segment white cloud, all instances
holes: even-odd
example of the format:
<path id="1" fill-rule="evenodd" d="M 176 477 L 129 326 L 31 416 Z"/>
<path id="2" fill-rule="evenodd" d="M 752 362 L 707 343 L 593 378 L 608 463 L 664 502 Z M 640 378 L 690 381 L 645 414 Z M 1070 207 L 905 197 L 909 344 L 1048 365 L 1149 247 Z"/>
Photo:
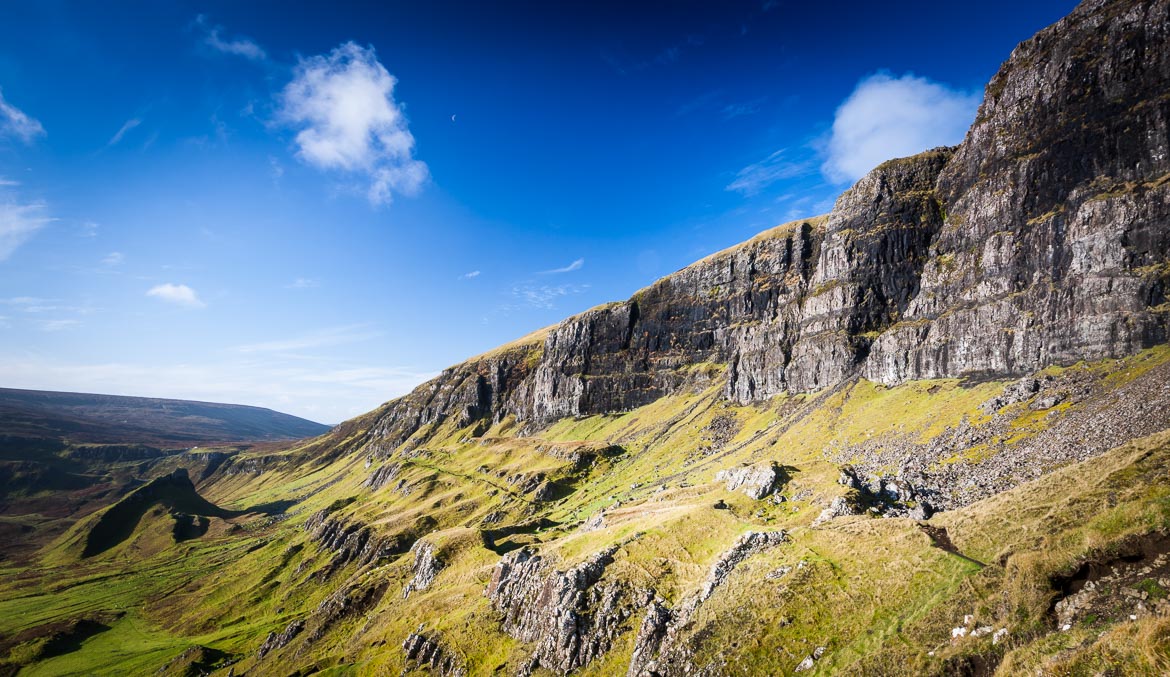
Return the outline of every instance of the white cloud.
<path id="1" fill-rule="evenodd" d="M 22 185 L 19 181 L 13 180 L 8 179 L 4 177 L 0 177 L 0 187 L 14 187 Z"/>
<path id="2" fill-rule="evenodd" d="M 22 204 L 9 200 L 0 202 L 0 261 L 6 260 L 17 248 L 30 238 L 39 230 L 54 219 L 46 215 L 45 205 L 41 203 Z"/>
<path id="3" fill-rule="evenodd" d="M 27 144 L 31 143 L 36 137 L 45 135 L 45 131 L 41 123 L 7 102 L 0 91 L 0 134 L 5 134 L 17 137 Z"/>
<path id="4" fill-rule="evenodd" d="M 153 287 L 147 291 L 146 295 L 177 305 L 195 308 L 205 307 L 205 303 L 199 299 L 195 291 L 186 285 L 180 284 L 166 283 Z"/>
<path id="5" fill-rule="evenodd" d="M 773 153 L 763 160 L 745 167 L 737 172 L 736 177 L 725 189 L 737 192 L 749 197 L 759 194 L 763 189 L 781 180 L 796 178 L 807 174 L 813 170 L 813 165 L 808 161 L 795 161 L 787 159 L 787 149 L 782 149 Z"/>
<path id="6" fill-rule="evenodd" d="M 578 258 L 568 265 L 563 267 L 539 272 L 538 274 L 558 274 L 572 272 L 579 270 L 584 266 L 585 260 L 584 258 Z"/>
<path id="7" fill-rule="evenodd" d="M 107 147 L 113 146 L 120 142 L 127 133 L 142 123 L 141 119 L 137 118 L 133 118 L 126 121 L 107 143 Z"/>
<path id="8" fill-rule="evenodd" d="M 822 169 L 826 177 L 837 183 L 856 180 L 884 161 L 907 156 L 938 146 L 959 143 L 974 119 L 981 97 L 979 93 L 956 90 L 942 84 L 908 74 L 898 78 L 885 73 L 878 73 L 862 80 L 853 92 L 837 110 L 827 148 L 828 153 Z"/>
<path id="9" fill-rule="evenodd" d="M 126 260 L 126 256 L 120 252 L 111 252 L 102 259 L 102 265 L 109 266 L 118 266 L 122 265 L 122 262 Z"/>
<path id="10" fill-rule="evenodd" d="M 402 109 L 392 97 L 397 80 L 377 60 L 374 50 L 347 42 L 326 55 L 302 59 L 296 68 L 294 78 L 280 94 L 278 119 L 299 130 L 295 137 L 298 158 L 320 169 L 364 174 L 368 179 L 367 198 L 374 204 L 388 204 L 394 193 L 410 195 L 418 192 L 429 175 L 426 164 L 414 158 L 415 142 Z"/>
<path id="11" fill-rule="evenodd" d="M 512 293 L 514 297 L 520 301 L 520 305 L 534 308 L 551 309 L 555 307 L 555 301 L 559 298 L 584 292 L 588 289 L 590 285 L 573 285 L 567 284 L 554 286 L 546 285 L 522 285 L 513 288 Z"/>
<path id="12" fill-rule="evenodd" d="M 267 57 L 266 52 L 253 40 L 243 37 L 237 37 L 233 39 L 226 39 L 222 37 L 223 27 L 218 25 L 211 26 L 204 15 L 198 15 L 195 22 L 205 30 L 204 44 L 222 53 L 239 56 L 256 61 L 264 61 Z"/>
<path id="13" fill-rule="evenodd" d="M 474 270 L 461 275 L 459 279 L 465 280 L 469 279 L 473 279 L 481 275 L 481 271 L 477 270 Z"/>

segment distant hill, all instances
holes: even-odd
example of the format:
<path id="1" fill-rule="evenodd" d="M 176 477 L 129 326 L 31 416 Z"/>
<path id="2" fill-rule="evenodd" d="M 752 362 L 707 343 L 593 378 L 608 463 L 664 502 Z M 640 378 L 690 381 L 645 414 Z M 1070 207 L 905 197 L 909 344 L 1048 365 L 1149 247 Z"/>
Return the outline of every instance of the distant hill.
<path id="1" fill-rule="evenodd" d="M 328 431 L 329 426 L 261 407 L 179 400 L 0 388 L 0 435 L 66 440 L 75 443 L 119 444 L 127 443 L 150 444 L 158 446 L 190 446 L 203 443 L 292 440 L 315 436 Z"/>

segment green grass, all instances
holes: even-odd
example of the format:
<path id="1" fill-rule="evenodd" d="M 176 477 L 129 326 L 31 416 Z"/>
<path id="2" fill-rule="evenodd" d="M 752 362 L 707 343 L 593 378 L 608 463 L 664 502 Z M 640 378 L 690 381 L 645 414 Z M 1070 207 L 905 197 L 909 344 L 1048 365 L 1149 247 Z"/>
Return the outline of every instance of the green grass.
<path id="1" fill-rule="evenodd" d="M 967 559 L 940 550 L 909 520 L 855 516 L 812 530 L 811 522 L 832 497 L 845 493 L 829 456 L 887 439 L 926 443 L 964 420 L 977 427 L 989 419 L 978 406 L 1003 391 L 1005 380 L 973 384 L 938 379 L 889 388 L 863 381 L 835 390 L 738 407 L 721 399 L 722 384 L 665 398 L 627 413 L 562 420 L 520 437 L 514 420 L 501 421 L 478 437 L 449 421 L 415 434 L 416 447 L 367 464 L 368 452 L 358 449 L 323 466 L 306 460 L 319 441 L 279 452 L 291 461 L 260 474 L 224 475 L 199 490 L 209 501 L 231 510 L 284 501 L 288 519 L 237 513 L 215 518 L 206 536 L 175 544 L 164 510 L 147 511 L 125 540 L 94 558 L 77 559 L 91 517 L 45 543 L 31 564 L 0 569 L 0 635 L 8 636 L 86 614 L 115 611 L 124 615 L 72 652 L 36 663 L 21 674 L 148 674 L 195 643 L 235 655 L 237 674 L 285 674 L 297 668 L 328 674 L 400 674 L 407 666 L 399 647 L 421 623 L 476 674 L 518 670 L 531 649 L 504 633 L 484 591 L 500 556 L 483 546 L 482 529 L 551 521 L 552 527 L 526 529 L 500 542 L 531 544 L 562 570 L 613 544 L 622 544 L 605 576 L 637 590 L 652 589 L 675 609 L 701 586 L 716 559 L 746 530 L 786 529 L 790 541 L 742 562 L 678 634 L 694 646 L 698 662 L 725 660 L 728 674 L 786 673 L 818 646 L 828 647 L 814 674 L 945 674 L 964 655 L 1000 656 L 1012 671 L 1030 671 L 1059 655 L 1079 666 L 1100 666 L 1124 658 L 1158 668 L 1165 635 L 1161 621 L 1143 621 L 1128 628 L 1096 624 L 1053 635 L 1046 614 L 1054 593 L 1050 578 L 1130 537 L 1170 526 L 1170 433 L 1138 441 L 963 509 L 934 517 Z M 361 568 L 351 563 L 322 581 L 331 559 L 303 528 L 310 515 L 328 507 L 332 517 L 368 525 L 382 537 L 424 528 L 444 565 L 431 588 L 402 597 L 413 564 L 410 553 Z M 767 460 L 793 469 L 786 502 L 753 501 L 713 480 L 718 469 Z M 1144 377 L 1170 357 L 1170 350 L 1159 348 L 1121 361 L 1071 366 L 1108 388 Z M 383 598 L 370 609 L 340 618 L 311 643 L 322 603 L 338 590 L 385 589 Z M 951 643 L 950 631 L 966 614 L 1011 631 L 1012 643 L 992 649 L 989 636 Z M 640 617 L 634 616 L 610 653 L 580 672 L 591 676 L 624 672 Z M 1003 411 L 1013 417 L 1008 444 L 1020 443 L 1044 429 L 1050 419 L 1021 405 Z M 265 661 L 254 658 L 260 642 L 295 619 L 308 619 L 300 637 Z M 397 480 L 375 492 L 362 483 L 385 463 L 401 464 Z M 537 476 L 561 488 L 552 501 L 540 502 L 521 488 Z M 585 533 L 577 525 L 601 511 L 604 527 Z M 32 655 L 36 639 L 9 653 L 8 661 Z M 46 518 L 31 515 L 6 520 L 41 528 Z M 725 441 L 712 431 L 715 420 L 734 431 Z M 956 449 L 958 458 L 977 461 L 980 449 Z M 764 577 L 783 565 L 794 569 L 776 581 Z M 577 452 L 594 453 L 592 464 L 573 464 Z M 337 439 L 362 440 L 357 427 Z M 699 375 L 719 373 L 721 365 L 705 365 Z M 1150 580 L 1149 597 L 1167 593 Z"/>

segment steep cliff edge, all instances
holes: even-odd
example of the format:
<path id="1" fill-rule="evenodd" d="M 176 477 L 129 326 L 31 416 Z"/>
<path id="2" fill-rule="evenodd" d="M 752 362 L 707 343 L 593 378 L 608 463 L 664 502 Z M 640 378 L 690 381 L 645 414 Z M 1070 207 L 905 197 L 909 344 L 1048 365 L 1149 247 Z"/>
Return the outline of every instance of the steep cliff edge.
<path id="1" fill-rule="evenodd" d="M 931 248 L 918 294 L 907 310 L 904 323 L 878 338 L 865 374 L 883 383 L 971 373 L 1012 374 L 1087 358 L 1118 357 L 1167 340 L 1170 278 L 1170 5 L 1164 2 L 1112 2 L 1093 0 L 1081 4 L 1071 15 L 1018 46 L 989 85 L 976 121 L 939 178 L 936 191 L 947 212 L 946 223 Z"/>
<path id="2" fill-rule="evenodd" d="M 689 387 L 723 379 L 726 398 L 742 404 L 779 394 L 819 391 L 860 376 L 889 385 L 922 378 L 1013 375 L 1084 359 L 1124 356 L 1167 340 L 1170 335 L 1170 18 L 1167 2 L 1092 0 L 1018 47 L 989 85 L 978 118 L 962 144 L 882 164 L 843 194 L 827 216 L 786 224 L 672 274 L 624 301 L 585 312 L 527 339 L 457 366 L 387 407 L 373 433 L 391 450 L 428 425 L 454 419 L 461 426 L 499 421 L 510 415 L 533 427 L 564 417 L 629 410 Z"/>

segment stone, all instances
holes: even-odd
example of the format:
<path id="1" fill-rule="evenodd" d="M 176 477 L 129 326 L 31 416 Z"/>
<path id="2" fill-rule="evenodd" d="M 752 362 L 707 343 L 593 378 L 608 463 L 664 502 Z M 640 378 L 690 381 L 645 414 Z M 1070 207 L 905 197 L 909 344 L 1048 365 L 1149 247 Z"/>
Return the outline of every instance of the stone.
<path id="1" fill-rule="evenodd" d="M 716 475 L 716 481 L 723 481 L 728 491 L 739 491 L 754 500 L 760 500 L 772 494 L 777 489 L 781 479 L 780 469 L 773 463 L 761 463 L 748 466 L 721 470 Z"/>

